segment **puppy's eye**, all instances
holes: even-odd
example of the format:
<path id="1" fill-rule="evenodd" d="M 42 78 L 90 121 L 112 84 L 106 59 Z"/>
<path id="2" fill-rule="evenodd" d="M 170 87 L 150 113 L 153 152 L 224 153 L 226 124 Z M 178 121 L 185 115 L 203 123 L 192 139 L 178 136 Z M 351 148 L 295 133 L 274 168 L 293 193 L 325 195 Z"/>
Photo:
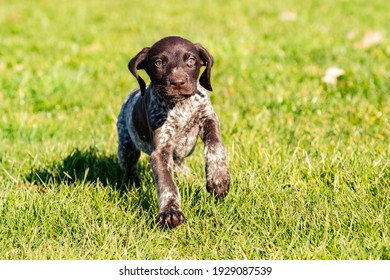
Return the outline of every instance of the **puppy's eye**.
<path id="1" fill-rule="evenodd" d="M 188 66 L 192 66 L 196 64 L 196 58 L 192 56 L 190 56 L 187 60 L 187 64 Z"/>
<path id="2" fill-rule="evenodd" d="M 162 59 L 156 59 L 154 63 L 155 66 L 158 67 L 162 67 L 163 65 L 164 64 Z"/>

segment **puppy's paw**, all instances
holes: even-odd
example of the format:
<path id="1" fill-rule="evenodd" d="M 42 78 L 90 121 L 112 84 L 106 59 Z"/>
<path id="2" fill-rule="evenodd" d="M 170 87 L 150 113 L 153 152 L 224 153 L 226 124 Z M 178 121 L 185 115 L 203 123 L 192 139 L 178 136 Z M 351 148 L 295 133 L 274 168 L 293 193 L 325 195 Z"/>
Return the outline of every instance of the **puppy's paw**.
<path id="1" fill-rule="evenodd" d="M 225 174 L 216 177 L 212 179 L 207 180 L 206 188 L 208 192 L 212 195 L 217 199 L 221 199 L 225 197 L 227 195 L 230 188 L 230 177 L 228 172 L 223 173 Z"/>
<path id="2" fill-rule="evenodd" d="M 160 213 L 157 217 L 157 222 L 163 226 L 167 226 L 169 228 L 173 228 L 178 226 L 184 222 L 185 218 L 183 213 L 179 210 L 175 210 L 171 208 L 167 210 L 160 212 Z"/>

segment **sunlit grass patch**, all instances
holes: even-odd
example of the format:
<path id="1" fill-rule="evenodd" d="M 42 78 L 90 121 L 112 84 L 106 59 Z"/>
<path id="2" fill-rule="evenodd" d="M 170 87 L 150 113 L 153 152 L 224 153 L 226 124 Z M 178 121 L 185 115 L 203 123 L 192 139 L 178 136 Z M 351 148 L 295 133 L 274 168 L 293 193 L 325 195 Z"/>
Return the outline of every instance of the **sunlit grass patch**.
<path id="1" fill-rule="evenodd" d="M 390 259 L 390 189 L 389 122 L 390 54 L 387 12 L 390 6 L 386 1 L 372 1 L 368 4 L 357 1 L 212 1 L 178 2 L 160 7 L 152 1 L 66 1 L 62 3 L 17 1 L 4 3 L 0 12 L 0 73 L 0 259 Z M 183 36 L 206 47 L 214 57 L 211 100 L 220 120 L 232 178 L 231 192 L 224 201 L 216 202 L 205 190 L 204 161 L 201 141 L 188 163 L 192 172 L 187 176 L 177 176 L 186 222 L 175 230 L 162 229 L 154 221 L 158 211 L 155 187 L 146 155 L 142 155 L 139 168 L 142 179 L 139 189 L 124 183 L 116 158 L 117 140 L 115 122 L 125 95 L 139 85 L 127 70 L 127 62 L 138 52 L 165 35 Z M 328 83 L 322 79 L 331 66 L 344 72 Z"/>

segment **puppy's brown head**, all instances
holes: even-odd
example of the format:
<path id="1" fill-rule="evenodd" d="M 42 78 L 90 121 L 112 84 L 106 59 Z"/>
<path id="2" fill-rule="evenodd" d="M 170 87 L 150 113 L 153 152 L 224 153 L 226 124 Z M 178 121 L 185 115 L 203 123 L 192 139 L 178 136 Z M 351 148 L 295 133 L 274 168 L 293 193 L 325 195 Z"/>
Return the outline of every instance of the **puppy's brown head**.
<path id="1" fill-rule="evenodd" d="M 150 78 L 152 83 L 160 97 L 171 100 L 180 100 L 195 94 L 197 90 L 197 82 L 201 66 L 206 67 L 199 79 L 199 84 L 208 90 L 212 91 L 210 80 L 211 72 L 211 68 L 213 64 L 213 58 L 204 47 L 199 44 L 194 44 L 187 40 L 176 36 L 172 36 L 164 38 L 157 42 L 151 47 L 146 47 L 133 58 L 129 62 L 128 67 L 131 73 L 137 78 L 143 96 L 146 86 L 144 81 L 139 75 L 137 69 L 142 69 L 146 71 Z"/>

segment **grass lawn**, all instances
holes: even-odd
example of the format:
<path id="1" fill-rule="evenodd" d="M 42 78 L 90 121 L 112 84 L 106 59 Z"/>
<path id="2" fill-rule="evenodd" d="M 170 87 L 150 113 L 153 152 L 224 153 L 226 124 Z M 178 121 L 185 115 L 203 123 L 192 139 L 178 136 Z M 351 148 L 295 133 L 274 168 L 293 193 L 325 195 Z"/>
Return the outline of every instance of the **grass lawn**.
<path id="1" fill-rule="evenodd" d="M 389 19 L 390 1 L 335 0 L 239 1 L 222 0 L 166 1 L 162 4 L 152 0 L 104 1 L 0 0 L 0 259 L 390 259 L 390 38 Z M 206 192 L 202 143 L 187 161 L 192 171 L 188 176 L 178 174 L 176 181 L 180 189 L 186 222 L 175 230 L 163 229 L 154 222 L 158 211 L 155 188 L 147 156 L 143 155 L 138 167 L 143 179 L 139 189 L 123 186 L 116 156 L 117 139 L 115 122 L 122 103 L 129 91 L 139 86 L 127 69 L 127 62 L 145 46 L 149 46 L 162 37 L 175 34 L 183 36 L 206 47 L 216 60 L 211 74 L 214 91 L 209 95 L 220 119 L 232 180 L 231 192 L 223 202 L 217 202 Z M 345 71 L 336 84 L 325 83 L 322 79 L 327 69 L 334 65 Z"/>

